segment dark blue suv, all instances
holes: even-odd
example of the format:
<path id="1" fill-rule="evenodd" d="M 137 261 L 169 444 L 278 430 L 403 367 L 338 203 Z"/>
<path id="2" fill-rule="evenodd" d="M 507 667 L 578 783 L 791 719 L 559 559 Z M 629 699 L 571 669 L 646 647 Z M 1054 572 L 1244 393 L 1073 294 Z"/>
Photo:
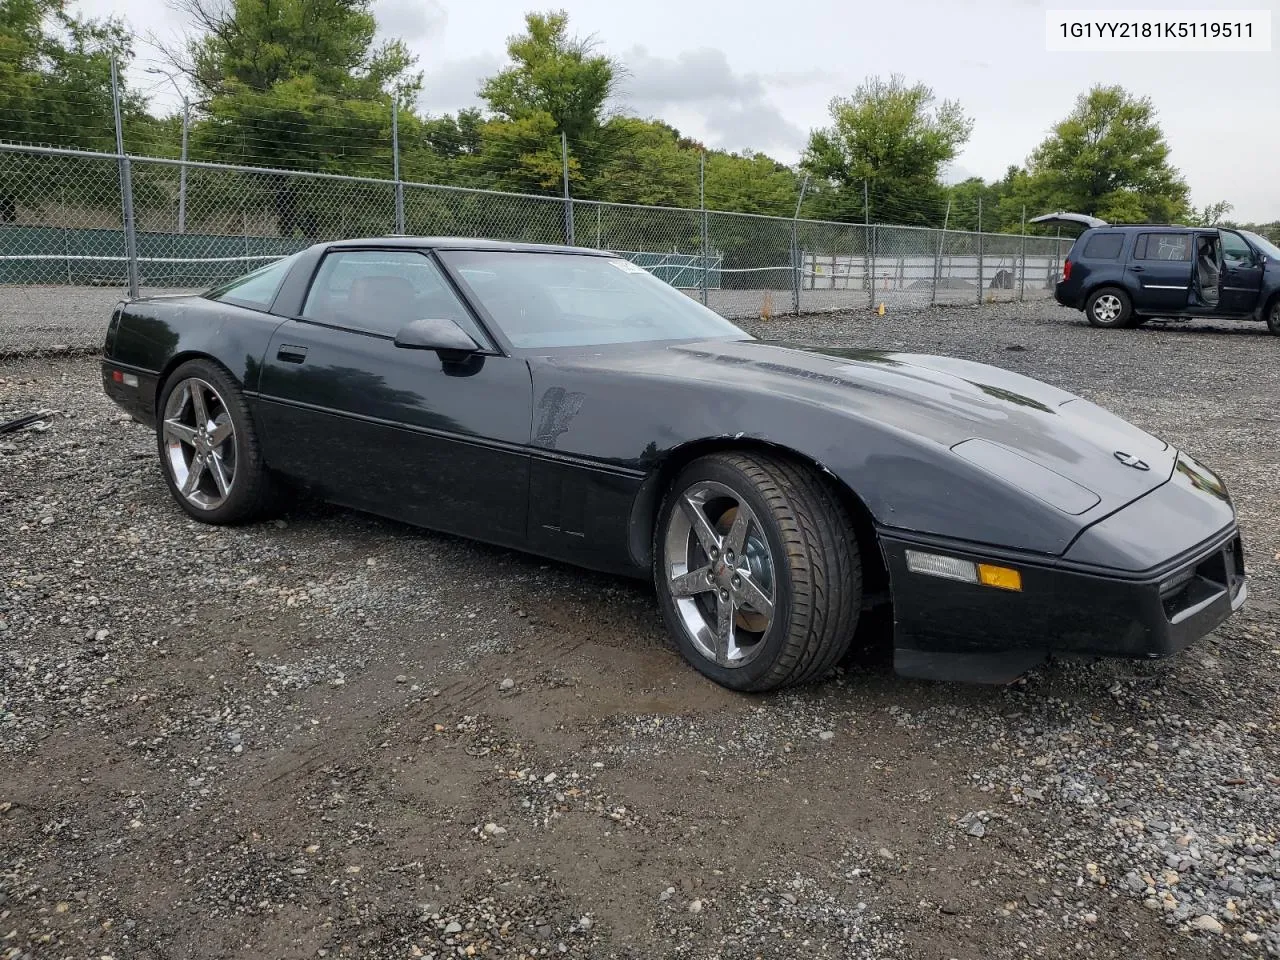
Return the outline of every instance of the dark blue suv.
<path id="1" fill-rule="evenodd" d="M 1110 328 L 1131 327 L 1153 318 L 1214 317 L 1266 321 L 1271 332 L 1280 335 L 1280 248 L 1249 231 L 1169 225 L 1114 225 L 1080 214 L 1058 213 L 1036 218 L 1031 222 L 1084 224 L 1087 228 L 1076 241 L 1063 265 L 1062 279 L 1055 286 L 1055 299 L 1064 306 L 1084 311 L 1091 325 Z"/>

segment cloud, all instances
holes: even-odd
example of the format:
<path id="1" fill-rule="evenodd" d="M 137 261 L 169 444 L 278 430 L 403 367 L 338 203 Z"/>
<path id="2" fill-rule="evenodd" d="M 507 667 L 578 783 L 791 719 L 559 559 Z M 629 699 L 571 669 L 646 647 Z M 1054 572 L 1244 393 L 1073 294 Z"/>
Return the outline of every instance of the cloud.
<path id="1" fill-rule="evenodd" d="M 379 34 L 384 37 L 401 39 L 411 45 L 428 38 L 444 29 L 447 21 L 447 14 L 439 0 L 377 0 L 373 8 Z"/>
<path id="2" fill-rule="evenodd" d="M 951 185 L 957 184 L 974 177 L 980 177 L 978 173 L 958 163 L 952 161 L 943 165 L 940 172 L 940 178 L 944 184 Z"/>
<path id="3" fill-rule="evenodd" d="M 429 114 L 440 114 L 478 105 L 480 101 L 477 92 L 484 80 L 498 72 L 506 61 L 494 53 L 482 53 L 467 58 L 443 62 L 426 72 L 419 106 Z"/>
<path id="4" fill-rule="evenodd" d="M 804 86 L 820 81 L 823 71 L 806 71 L 768 75 L 735 72 L 723 51 L 707 47 L 683 51 L 671 58 L 650 55 L 644 47 L 634 47 L 621 58 L 626 68 L 617 97 L 620 107 L 644 115 L 661 116 L 672 108 L 683 108 L 680 112 L 697 116 L 710 136 L 712 146 L 729 149 L 798 150 L 805 141 L 805 132 L 784 116 L 769 98 L 770 87 Z"/>

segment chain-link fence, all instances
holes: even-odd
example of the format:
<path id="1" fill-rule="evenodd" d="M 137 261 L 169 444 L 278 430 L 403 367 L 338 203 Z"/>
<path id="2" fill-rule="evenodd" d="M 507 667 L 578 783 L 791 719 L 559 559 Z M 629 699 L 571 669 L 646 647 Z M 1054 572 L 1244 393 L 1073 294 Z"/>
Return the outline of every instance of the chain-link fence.
<path id="1" fill-rule="evenodd" d="M 974 233 L 872 224 L 850 224 L 683 208 L 611 203 L 387 180 L 0 144 L 0 355 L 56 348 L 97 349 L 113 304 L 123 296 L 201 290 L 319 241 L 393 234 L 466 236 L 579 245 L 615 251 L 729 318 L 742 318 L 817 311 L 914 307 L 1049 297 L 1070 239 Z"/>

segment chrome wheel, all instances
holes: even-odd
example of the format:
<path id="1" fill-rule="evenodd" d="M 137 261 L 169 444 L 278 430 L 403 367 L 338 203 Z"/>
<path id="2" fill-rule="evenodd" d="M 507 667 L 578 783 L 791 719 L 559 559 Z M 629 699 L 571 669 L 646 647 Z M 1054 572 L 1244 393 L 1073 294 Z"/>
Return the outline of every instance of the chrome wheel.
<path id="1" fill-rule="evenodd" d="M 1115 294 L 1102 294 L 1094 300 L 1093 311 L 1095 319 L 1101 323 L 1106 324 L 1114 322 L 1120 315 L 1122 311 L 1122 305 L 1120 300 Z"/>
<path id="2" fill-rule="evenodd" d="M 233 490 L 236 476 L 236 440 L 234 427 L 224 399 L 209 382 L 196 378 L 189 378 L 178 383 L 170 393 L 164 409 L 162 426 L 163 450 L 175 487 L 186 501 L 203 510 L 213 510 L 221 506 Z"/>
<path id="3" fill-rule="evenodd" d="M 668 521 L 663 544 L 664 571 L 678 621 L 699 654 L 723 667 L 737 668 L 752 662 L 764 647 L 764 639 L 774 618 L 776 569 L 767 538 L 757 517 L 742 496 L 723 483 L 706 480 L 697 482 L 680 494 Z"/>

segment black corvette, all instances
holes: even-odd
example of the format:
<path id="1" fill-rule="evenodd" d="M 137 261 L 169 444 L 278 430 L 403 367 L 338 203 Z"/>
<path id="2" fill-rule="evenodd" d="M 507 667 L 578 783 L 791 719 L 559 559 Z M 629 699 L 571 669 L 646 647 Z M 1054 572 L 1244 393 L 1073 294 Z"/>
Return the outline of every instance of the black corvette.
<path id="1" fill-rule="evenodd" d="M 1050 654 L 1150 657 L 1172 654 L 1217 626 L 1244 602 L 1247 590 L 1234 510 L 1221 480 L 1195 460 L 1082 398 L 991 366 L 943 358 L 857 350 L 820 350 L 757 340 L 629 262 L 598 251 L 454 239 L 393 238 L 321 244 L 202 295 L 135 300 L 116 309 L 106 337 L 102 378 L 109 397 L 155 430 L 164 476 L 179 506 L 201 521 L 232 524 L 262 516 L 292 487 L 304 487 L 335 503 L 609 572 L 654 579 L 665 620 L 687 658 L 706 675 L 734 689 L 763 690 L 820 677 L 845 654 L 869 610 L 892 611 L 895 666 L 901 674 L 944 679 L 1007 681 Z"/>

